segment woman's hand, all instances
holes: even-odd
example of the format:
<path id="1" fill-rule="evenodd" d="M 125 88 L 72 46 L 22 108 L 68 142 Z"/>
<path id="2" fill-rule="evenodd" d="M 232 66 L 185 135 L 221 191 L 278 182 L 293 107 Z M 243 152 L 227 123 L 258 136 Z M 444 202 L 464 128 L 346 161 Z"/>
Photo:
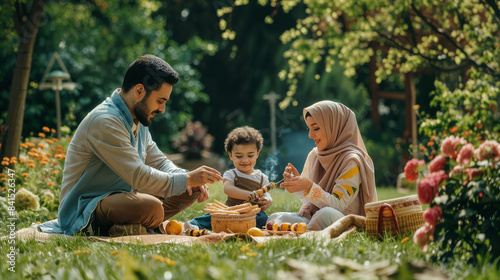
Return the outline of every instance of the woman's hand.
<path id="1" fill-rule="evenodd" d="M 293 178 L 300 175 L 300 174 L 296 168 L 290 163 L 288 163 L 288 164 L 285 168 L 285 172 L 284 170 L 283 176 L 285 180 L 285 182 L 287 182 L 291 180 Z"/>
<path id="2" fill-rule="evenodd" d="M 298 175 L 280 184 L 280 188 L 285 188 L 288 192 L 293 193 L 301 191 L 303 191 L 306 196 L 313 184 L 313 182 L 309 179 Z"/>
<path id="3" fill-rule="evenodd" d="M 306 219 L 311 219 L 312 217 L 311 212 L 312 208 L 310 204 L 303 204 L 300 209 L 298 215 L 298 216 L 308 218 Z"/>

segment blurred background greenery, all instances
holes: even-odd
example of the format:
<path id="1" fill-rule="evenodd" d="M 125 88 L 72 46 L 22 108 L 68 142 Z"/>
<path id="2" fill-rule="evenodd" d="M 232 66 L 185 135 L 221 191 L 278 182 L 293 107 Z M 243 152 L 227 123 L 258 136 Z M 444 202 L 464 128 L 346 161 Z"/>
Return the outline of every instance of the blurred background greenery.
<path id="1" fill-rule="evenodd" d="M 166 113 L 155 118 L 150 128 L 153 137 L 163 151 L 169 154 L 178 152 L 174 143 L 187 122 L 200 121 L 212 138 L 211 153 L 225 157 L 223 142 L 228 132 L 237 126 L 250 125 L 260 130 L 266 141 L 257 166 L 263 169 L 275 159 L 279 162 L 271 167 L 279 174 L 286 162 L 293 162 L 300 170 L 308 152 L 315 144 L 307 138 L 306 127 L 302 118 L 302 109 L 316 101 L 327 99 L 342 102 L 355 112 L 369 153 L 375 162 L 377 185 L 394 185 L 409 156 L 409 145 L 402 141 L 404 126 L 404 101 L 382 99 L 379 108 L 381 126 L 374 126 L 370 118 L 370 100 L 368 92 L 368 65 L 359 67 L 354 76 L 347 78 L 338 62 L 329 73 L 324 70 L 324 65 L 311 63 L 307 65 L 305 72 L 296 89 L 295 102 L 283 110 L 277 110 L 276 123 L 278 133 L 277 142 L 278 152 L 275 158 L 270 157 L 271 137 L 269 103 L 262 96 L 274 91 L 284 99 L 289 85 L 278 77 L 280 70 L 286 67 L 288 60 L 283 55 L 288 47 L 281 43 L 280 35 L 291 28 L 306 14 L 306 8 L 302 3 L 287 13 L 251 1 L 244 7 L 234 7 L 229 23 L 237 35 L 233 40 L 223 40 L 217 9 L 232 5 L 234 1 L 178 0 L 157 1 L 153 0 L 127 1 L 110 0 L 74 1 L 48 1 L 44 10 L 35 44 L 22 134 L 25 138 L 33 132 L 37 133 L 43 126 L 56 127 L 55 99 L 52 90 L 40 91 L 37 87 L 54 52 L 58 52 L 77 86 L 76 90 L 61 92 L 62 124 L 73 131 L 88 112 L 120 86 L 129 64 L 142 54 L 150 53 L 163 58 L 179 72 L 181 79 L 175 88 Z M 5 125 L 18 42 L 12 22 L 3 18 L 0 36 L 0 126 Z M 430 75 L 416 76 L 417 102 L 424 111 L 433 112 L 428 106 L 429 93 L 434 89 L 434 77 Z M 397 74 L 381 82 L 380 86 L 390 91 L 404 91 L 404 83 Z M 7 13 L 11 1 L 7 1 L 0 12 Z M 273 13 L 273 24 L 266 23 L 266 18 Z"/>

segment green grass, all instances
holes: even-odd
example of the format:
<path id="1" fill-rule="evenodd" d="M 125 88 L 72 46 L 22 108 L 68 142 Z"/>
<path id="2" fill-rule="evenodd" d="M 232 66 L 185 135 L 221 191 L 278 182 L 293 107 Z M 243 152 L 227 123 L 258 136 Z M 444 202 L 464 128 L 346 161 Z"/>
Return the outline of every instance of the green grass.
<path id="1" fill-rule="evenodd" d="M 165 244 L 147 246 L 131 244 L 114 244 L 95 242 L 79 237 L 68 239 L 55 238 L 47 242 L 27 241 L 17 240 L 16 273 L 9 272 L 5 257 L 9 252 L 9 241 L 0 241 L 2 259 L 0 275 L 0 279 L 283 279 L 291 269 L 287 264 L 290 260 L 298 260 L 304 264 L 331 267 L 334 257 L 348 258 L 364 264 L 386 261 L 398 265 L 399 269 L 396 279 L 409 279 L 408 264 L 411 260 L 421 260 L 429 262 L 434 246 L 427 252 L 422 252 L 411 242 L 401 243 L 401 238 L 387 238 L 382 242 L 369 238 L 362 232 L 357 232 L 341 243 L 335 244 L 307 239 L 283 239 L 271 240 L 264 246 L 242 241 L 228 241 L 211 245 L 203 244 L 187 245 Z M 457 260 L 448 265 L 436 263 L 434 265 L 447 273 L 450 279 L 499 279 L 500 271 L 494 265 L 486 265 L 479 267 L 471 267 Z M 294 196 L 279 189 L 271 191 L 275 202 L 268 212 L 287 211 L 296 211 L 301 204 Z M 40 216 L 32 214 L 26 214 L 16 223 L 19 228 L 28 226 L 34 221 L 43 221 L 55 213 L 46 213 Z M 183 221 L 204 213 L 202 204 L 196 204 L 173 218 Z M 392 189 L 385 189 L 379 188 L 379 200 L 403 196 Z M 224 201 L 222 186 L 218 184 L 211 187 L 211 202 L 213 198 Z"/>

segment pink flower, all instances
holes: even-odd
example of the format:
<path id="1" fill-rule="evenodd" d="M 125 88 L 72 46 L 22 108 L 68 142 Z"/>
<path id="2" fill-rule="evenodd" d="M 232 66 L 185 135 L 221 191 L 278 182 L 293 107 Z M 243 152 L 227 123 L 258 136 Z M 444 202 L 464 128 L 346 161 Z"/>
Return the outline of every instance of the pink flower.
<path id="1" fill-rule="evenodd" d="M 412 159 L 406 163 L 404 170 L 405 174 L 405 178 L 406 178 L 408 182 L 413 182 L 417 180 L 418 178 L 418 167 L 425 164 L 426 163 L 422 160 L 419 161 L 418 159 Z"/>
<path id="2" fill-rule="evenodd" d="M 433 227 L 427 224 L 417 229 L 414 234 L 413 239 L 414 244 L 420 244 L 421 249 L 425 247 L 426 247 L 429 242 L 429 241 L 433 241 L 433 237 L 434 229 Z"/>
<path id="3" fill-rule="evenodd" d="M 463 171 L 462 166 L 458 165 L 456 166 L 454 166 L 452 170 L 450 172 L 448 176 L 451 177 L 455 175 L 456 174 L 461 174 Z"/>
<path id="4" fill-rule="evenodd" d="M 500 144 L 495 141 L 489 140 L 484 142 L 483 142 L 475 152 L 475 155 L 478 160 L 484 160 L 493 159 L 496 163 L 496 161 L 500 160 Z"/>
<path id="5" fill-rule="evenodd" d="M 483 175 L 483 170 L 476 168 L 466 168 L 464 171 L 468 174 L 469 178 L 469 181 L 471 181 L 475 178 L 473 177 L 479 177 Z"/>
<path id="6" fill-rule="evenodd" d="M 441 155 L 438 155 L 429 163 L 428 168 L 429 172 L 435 172 L 443 169 L 446 164 L 447 160 L 445 156 Z"/>
<path id="7" fill-rule="evenodd" d="M 456 161 L 462 165 L 468 165 L 474 153 L 474 146 L 470 143 L 468 143 L 461 148 Z"/>
<path id="8" fill-rule="evenodd" d="M 435 206 L 431 208 L 428 208 L 423 214 L 423 218 L 425 222 L 433 226 L 433 227 L 441 220 L 442 214 L 442 210 L 440 206 Z"/>
<path id="9" fill-rule="evenodd" d="M 443 170 L 439 170 L 441 171 L 431 173 L 426 177 L 421 180 L 417 185 L 418 196 L 420 201 L 424 204 L 428 204 L 433 200 L 437 193 L 438 188 L 440 184 L 443 180 L 447 179 L 448 177 Z"/>
<path id="10" fill-rule="evenodd" d="M 441 146 L 441 153 L 451 158 L 455 159 L 457 155 L 457 149 L 460 145 L 464 145 L 467 143 L 465 139 L 460 137 L 450 136 L 449 136 L 442 141 Z"/>

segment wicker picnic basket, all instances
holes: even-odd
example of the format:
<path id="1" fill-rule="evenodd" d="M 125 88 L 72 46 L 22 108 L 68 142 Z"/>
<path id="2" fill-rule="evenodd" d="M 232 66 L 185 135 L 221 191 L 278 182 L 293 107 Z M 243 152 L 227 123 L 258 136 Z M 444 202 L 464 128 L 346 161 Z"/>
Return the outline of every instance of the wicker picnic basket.
<path id="1" fill-rule="evenodd" d="M 367 234 L 370 236 L 383 237 L 385 232 L 389 235 L 393 235 L 400 234 L 404 232 L 413 232 L 424 224 L 422 206 L 418 198 L 418 194 L 409 196 L 393 199 L 369 203 L 365 204 L 366 220 L 366 226 Z"/>
<path id="2" fill-rule="evenodd" d="M 238 215 L 216 214 L 212 214 L 211 217 L 212 232 L 223 232 L 232 233 L 247 232 L 251 228 L 256 226 L 256 214 L 242 214 Z"/>

